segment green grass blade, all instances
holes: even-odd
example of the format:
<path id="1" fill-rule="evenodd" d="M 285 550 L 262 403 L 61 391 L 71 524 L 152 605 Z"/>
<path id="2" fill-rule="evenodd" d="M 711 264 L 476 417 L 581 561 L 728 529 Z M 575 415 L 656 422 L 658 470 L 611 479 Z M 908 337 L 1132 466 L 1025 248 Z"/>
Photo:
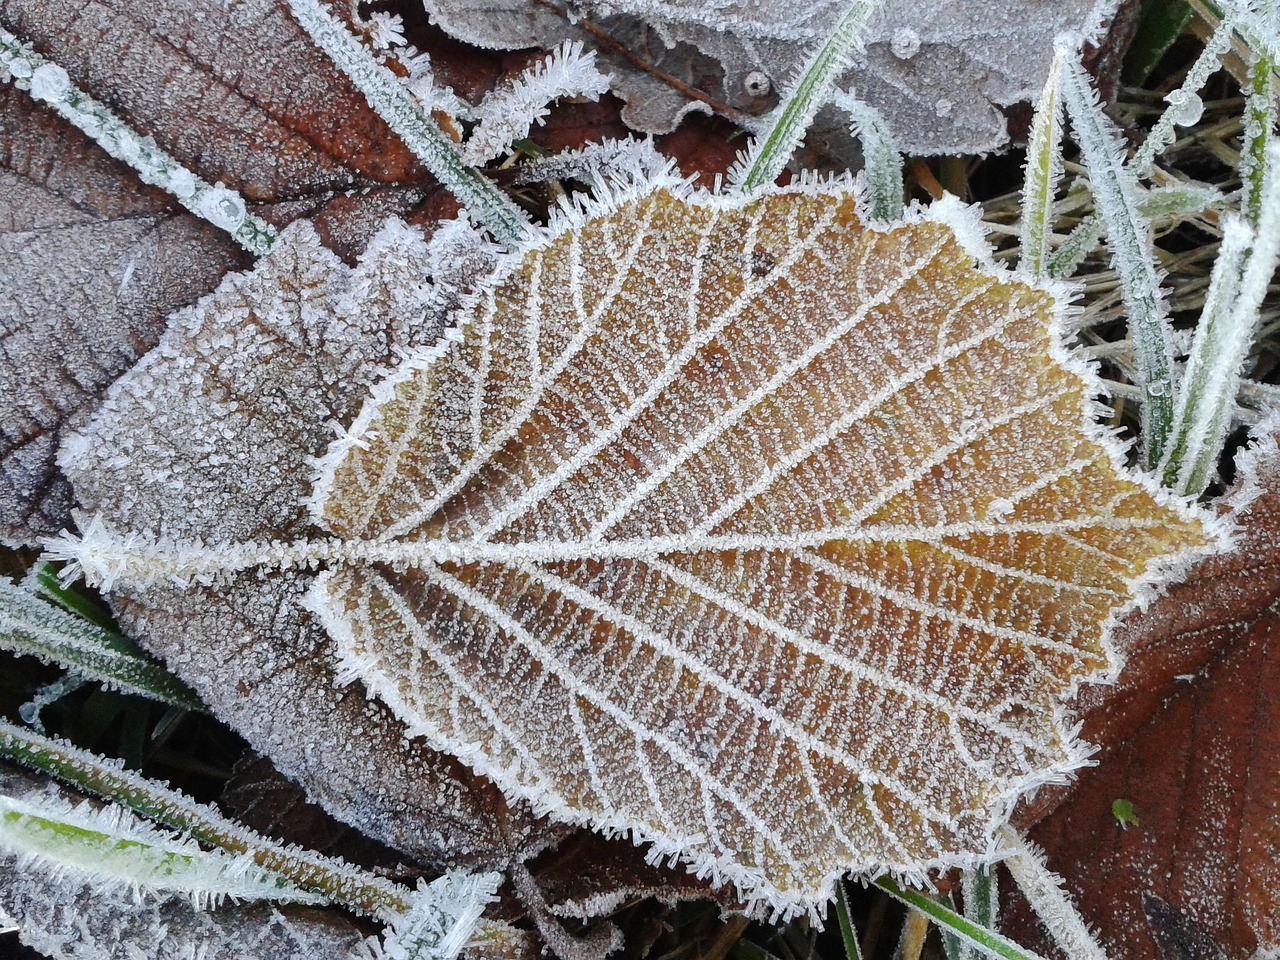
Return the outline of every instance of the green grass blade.
<path id="1" fill-rule="evenodd" d="M 69 670 L 110 687 L 137 694 L 187 709 L 203 711 L 204 706 L 193 691 L 142 652 L 126 638 L 40 599 L 6 578 L 0 576 L 0 649 L 58 664 Z"/>
<path id="2" fill-rule="evenodd" d="M 868 104 L 837 90 L 833 96 L 834 102 L 849 115 L 854 136 L 861 142 L 864 161 L 862 177 L 867 193 L 867 211 L 872 219 L 889 222 L 902 219 L 904 204 L 904 182 L 902 154 L 896 139 L 882 115 Z"/>
<path id="3" fill-rule="evenodd" d="M 263 837 L 162 784 L 144 778 L 67 742 L 30 732 L 0 719 L 0 758 L 43 772 L 75 787 L 112 802 L 207 845 L 232 853 L 246 855 L 254 865 L 281 875 L 302 888 L 316 892 L 359 913 L 391 919 L 407 914 L 412 908 L 413 892 L 334 858 L 283 845 Z"/>
<path id="4" fill-rule="evenodd" d="M 1023 948 L 997 933 L 977 924 L 944 905 L 920 892 L 902 887 L 891 879 L 882 877 L 871 882 L 878 888 L 906 905 L 919 911 L 944 930 L 952 933 L 977 949 L 981 955 L 999 960 L 1045 960 L 1038 955 Z"/>
<path id="5" fill-rule="evenodd" d="M 1119 136 L 1112 123 L 1104 116 L 1084 67 L 1072 57 L 1063 70 L 1061 93 L 1089 170 L 1094 198 L 1108 238 L 1127 311 L 1137 379 L 1144 398 L 1141 411 L 1141 441 L 1144 466 L 1152 470 L 1161 460 L 1173 424 L 1173 397 L 1172 339 L 1160 286 L 1149 224 L 1138 207 L 1138 189 L 1135 174 L 1122 163 Z"/>
<path id="6" fill-rule="evenodd" d="M 834 906 L 839 927 L 846 960 L 862 960 L 862 953 L 849 908 L 846 883 L 842 880 L 837 883 L 837 894 Z"/>
<path id="7" fill-rule="evenodd" d="M 832 34 L 800 74 L 798 81 L 772 115 L 768 131 L 754 142 L 730 174 L 729 182 L 736 192 L 748 196 L 756 195 L 772 184 L 782 172 L 794 151 L 803 138 L 816 112 L 827 100 L 836 78 L 848 66 L 848 56 L 858 43 L 867 23 L 879 4 L 879 0 L 853 0 Z"/>
<path id="8" fill-rule="evenodd" d="M 1229 429 L 1246 357 L 1258 329 L 1261 305 L 1280 258 L 1280 144 L 1271 144 L 1264 163 L 1265 183 L 1258 209 L 1259 230 L 1255 231 L 1241 219 L 1230 219 L 1225 223 L 1222 247 L 1214 267 L 1202 317 L 1196 331 L 1175 410 L 1175 428 L 1168 456 L 1162 467 L 1163 482 L 1185 495 L 1200 495 L 1212 479 Z"/>
<path id="9" fill-rule="evenodd" d="M 1045 86 L 1036 107 L 1028 145 L 1021 208 L 1021 251 L 1019 265 L 1020 272 L 1034 278 L 1044 277 L 1048 269 L 1049 239 L 1052 233 L 1052 217 L 1054 198 L 1062 170 L 1061 142 L 1062 132 L 1062 109 L 1058 89 L 1063 63 L 1063 51 L 1056 51 Z"/>

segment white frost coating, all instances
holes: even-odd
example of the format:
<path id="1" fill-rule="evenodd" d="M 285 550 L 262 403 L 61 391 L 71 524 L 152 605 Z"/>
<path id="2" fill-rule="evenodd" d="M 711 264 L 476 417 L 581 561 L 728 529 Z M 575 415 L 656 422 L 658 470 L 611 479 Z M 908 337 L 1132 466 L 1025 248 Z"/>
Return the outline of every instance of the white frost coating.
<path id="1" fill-rule="evenodd" d="M 471 940 L 477 923 L 487 904 L 495 900 L 497 888 L 504 877 L 496 873 L 475 874 L 454 870 L 427 885 L 420 881 L 417 891 L 411 896 L 411 911 L 391 922 L 386 931 L 383 942 L 371 951 L 374 960 L 454 960 Z"/>
<path id="2" fill-rule="evenodd" d="M 1021 208 L 1021 245 L 1019 272 L 1033 278 L 1043 278 L 1047 275 L 1050 236 L 1052 232 L 1054 198 L 1063 167 L 1061 151 L 1062 123 L 1062 108 L 1058 90 L 1063 63 L 1064 52 L 1057 51 L 1053 60 L 1046 83 L 1036 107 L 1027 150 Z"/>
<path id="3" fill-rule="evenodd" d="M 156 144 L 152 138 L 140 136 L 108 109 L 74 86 L 65 70 L 35 53 L 12 34 L 0 27 L 0 77 L 29 92 L 33 98 L 47 104 L 100 145 L 109 155 L 130 165 L 143 181 L 166 190 L 189 210 L 230 234 L 249 252 L 261 257 L 271 248 L 276 236 L 274 228 L 261 219 L 246 213 L 243 199 L 221 184 L 211 185 L 197 177 Z"/>
<path id="4" fill-rule="evenodd" d="M 462 155 L 465 162 L 478 166 L 495 157 L 510 151 L 513 142 L 526 135 L 533 124 L 541 125 L 548 114 L 550 104 L 563 97 L 580 97 L 594 100 L 609 91 L 609 79 L 595 68 L 595 50 L 585 52 L 580 41 L 561 43 L 546 57 L 511 83 L 488 94 L 474 111 L 479 123 L 463 147 Z"/>
<path id="5" fill-rule="evenodd" d="M 1214 267 L 1202 317 L 1196 331 L 1175 410 L 1173 438 L 1163 467 L 1166 479 L 1182 494 L 1198 495 L 1210 482 L 1230 424 L 1245 360 L 1257 330 L 1261 305 L 1280 258 L 1280 144 L 1273 144 L 1267 149 L 1264 184 L 1257 216 L 1262 227 L 1256 234 L 1240 219 L 1232 217 L 1225 223 L 1222 251 Z"/>
<path id="6" fill-rule="evenodd" d="M 260 868 L 248 856 L 228 854 L 220 850 L 204 850 L 192 840 L 156 829 L 121 807 L 113 805 L 97 808 L 86 802 L 74 806 L 54 799 L 22 800 L 0 794 L 0 851 L 22 855 L 28 864 L 38 862 L 48 869 L 66 871 L 96 882 L 104 890 L 124 888 L 156 898 L 176 893 L 187 896 L 198 909 L 216 907 L 226 898 L 236 901 L 266 899 L 300 903 L 326 903 L 326 897 L 301 889 L 274 872 Z"/>
<path id="7" fill-rule="evenodd" d="M 864 158 L 864 166 L 861 176 L 866 191 L 868 219 L 881 223 L 898 221 L 902 217 L 904 190 L 902 149 L 879 111 L 844 91 L 836 90 L 833 96 L 834 103 L 848 114 L 854 135 L 861 141 Z"/>
<path id="8" fill-rule="evenodd" d="M 1073 904 L 1062 889 L 1062 880 L 1048 869 L 1043 854 L 1037 847 L 1020 836 L 1011 828 L 1005 827 L 999 833 L 1008 855 L 1003 862 L 1057 947 L 1072 960 L 1108 960 L 1106 953 L 1098 944 Z"/>
<path id="9" fill-rule="evenodd" d="M 1146 401 L 1141 408 L 1141 437 L 1144 466 L 1154 468 L 1162 459 L 1172 421 L 1173 366 L 1171 333 L 1167 318 L 1167 307 L 1160 285 L 1149 224 L 1139 210 L 1137 180 L 1133 169 L 1124 163 L 1117 130 L 1102 111 L 1088 76 L 1076 54 L 1072 55 L 1069 40 L 1058 46 L 1067 57 L 1061 85 L 1062 96 L 1087 163 L 1094 200 L 1106 230 L 1127 311 L 1138 385 L 1145 391 Z"/>
<path id="10" fill-rule="evenodd" d="M 524 628 L 513 612 L 498 605 L 439 565 L 501 564 L 614 624 L 626 624 L 629 634 L 736 705 L 747 703 L 718 667 L 682 649 L 654 629 L 546 567 L 550 564 L 642 558 L 651 569 L 735 618 L 776 632 L 781 640 L 812 653 L 803 639 L 728 594 L 657 558 L 668 554 L 721 553 L 737 550 L 803 550 L 835 537 L 863 543 L 906 539 L 932 543 L 945 536 L 982 533 L 998 537 L 1034 527 L 1017 519 L 1018 500 L 1035 490 L 1015 491 L 981 520 L 942 529 L 858 528 L 856 516 L 849 525 L 785 534 L 716 535 L 700 529 L 664 535 L 608 538 L 596 533 L 537 541 L 505 540 L 495 536 L 505 523 L 514 523 L 562 486 L 577 467 L 642 412 L 650 392 L 666 383 L 665 371 L 645 378 L 628 402 L 634 407 L 617 407 L 576 452 L 558 451 L 558 464 L 524 491 L 511 491 L 490 505 L 490 513 L 469 537 L 451 540 L 404 538 L 462 489 L 515 432 L 538 403 L 537 396 L 592 334 L 587 302 L 581 306 L 587 326 L 544 369 L 506 420 L 487 425 L 485 439 L 420 507 L 394 512 L 365 551 L 394 571 L 412 566 L 423 581 L 451 594 L 539 663 L 580 697 L 578 736 L 587 757 L 585 778 L 602 784 L 587 734 L 586 710 L 608 716 L 640 743 L 651 743 L 674 763 L 702 768 L 694 731 L 655 733 L 612 703 L 593 679 L 575 677 L 573 667 L 553 650 L 549 641 Z M 437 628 L 418 622 L 406 599 L 383 587 L 370 587 L 412 635 L 412 647 L 445 672 L 459 701 L 484 715 L 492 735 L 465 734 L 420 712 L 404 687 L 401 669 L 366 647 L 373 625 L 366 612 L 352 611 L 340 568 L 317 580 L 307 602 L 342 650 L 344 677 L 359 676 L 419 733 L 558 819 L 590 825 L 607 833 L 625 833 L 654 844 L 651 853 L 656 859 L 677 851 L 695 872 L 734 885 L 768 909 L 784 914 L 816 909 L 814 894 L 780 893 L 760 871 L 727 854 L 710 816 L 704 831 L 661 829 L 611 808 L 585 813 L 553 786 L 536 753 L 538 743 L 504 721 L 499 705 L 462 664 L 452 664 L 437 630 L 447 631 L 444 620 Z M 1008 271 L 994 268 L 974 212 L 953 199 L 926 210 L 915 206 L 904 215 L 907 223 L 935 221 L 951 225 L 967 252 L 976 252 L 987 271 L 1006 276 Z M 619 205 L 644 196 L 643 187 L 565 210 L 550 232 L 529 247 L 529 255 L 546 248 L 554 238 L 590 225 L 593 217 L 617 211 Z M 891 870 L 905 879 L 917 880 L 932 866 L 981 863 L 993 852 L 986 850 L 958 860 L 953 856 L 924 863 L 895 858 L 852 862 L 845 869 Z M 383 436 L 378 407 L 395 403 L 396 390 L 419 381 L 399 373 L 383 386 L 349 433 L 356 438 Z M 462 329 L 462 338 L 444 351 L 412 358 L 427 380 L 440 376 L 486 319 L 482 308 Z M 1154 565 L 1128 585 L 1139 601 L 1147 599 L 1166 572 L 1192 560 L 1188 553 Z M 1063 763 L 1028 779 L 1025 789 L 1046 782 L 1085 762 L 1088 751 L 1069 736 Z M 737 210 L 750 203 L 739 198 L 703 195 L 683 187 L 684 199 L 694 209 Z M 858 585 L 886 602 L 923 612 L 920 600 L 860 580 Z M 1156 491 L 1150 480 L 1124 474 L 1183 517 L 1201 516 L 1184 504 Z M 1054 358 L 1093 385 L 1096 376 L 1054 339 Z M 850 188 L 847 181 L 830 183 L 806 179 L 790 193 L 820 195 Z M 333 499 L 337 456 L 329 461 L 314 502 Z M 1118 444 L 1096 424 L 1086 430 L 1117 463 L 1122 459 Z M 728 804 L 742 799 L 712 774 L 705 774 L 705 788 Z M 363 497 L 344 514 L 343 523 L 359 527 L 372 516 Z M 761 719 L 791 729 L 768 702 L 758 709 Z M 636 788 L 658 791 L 656 774 L 640 775 Z M 1054 337 L 1061 338 L 1064 310 L 1060 299 Z M 926 696 L 921 690 L 900 691 L 878 675 L 876 680 L 904 695 Z M 866 782 L 892 785 L 894 779 L 869 773 Z M 830 761 L 838 755 L 813 745 L 814 756 Z M 1054 719 L 1067 732 L 1073 728 L 1060 709 Z M 358 547 L 344 544 L 341 557 L 355 559 Z M 957 615 L 937 613 L 957 625 L 973 625 Z M 647 229 L 641 216 L 626 239 Z M 624 509 L 626 498 L 610 498 L 615 513 Z M 1001 823 L 1008 810 L 992 810 L 992 823 Z M 671 357 L 673 368 L 690 352 L 686 348 Z M 624 261 L 635 253 L 621 248 L 616 256 Z M 749 251 L 753 242 L 749 230 L 741 241 Z M 812 561 L 816 570 L 833 575 L 822 563 Z M 1113 671 L 1118 663 L 1105 640 Z M 773 268 L 787 269 L 785 257 Z"/>
<path id="11" fill-rule="evenodd" d="M 530 231 L 529 219 L 513 202 L 464 162 L 453 142 L 443 134 L 417 101 L 382 64 L 375 60 L 346 28 L 327 13 L 316 0 L 289 0 L 290 9 L 299 23 L 368 100 L 370 105 L 444 186 L 458 197 L 476 222 L 489 229 L 500 242 L 509 247 L 518 245 Z"/>

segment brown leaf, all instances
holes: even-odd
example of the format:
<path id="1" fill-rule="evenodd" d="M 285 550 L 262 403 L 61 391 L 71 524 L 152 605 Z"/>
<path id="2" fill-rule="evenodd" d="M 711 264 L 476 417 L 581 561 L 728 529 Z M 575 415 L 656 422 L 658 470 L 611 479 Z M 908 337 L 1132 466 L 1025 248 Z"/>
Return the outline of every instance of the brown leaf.
<path id="1" fill-rule="evenodd" d="M 136 129 L 151 136 L 206 180 L 226 182 L 251 201 L 268 202 L 358 186 L 361 180 L 380 183 L 422 181 L 427 176 L 419 163 L 288 14 L 286 5 L 269 0 L 244 0 L 231 8 L 217 0 L 141 6 L 121 0 L 40 0 L 0 0 L 0 16 L 11 30 L 68 71 L 76 84 L 112 106 Z"/>
<path id="2" fill-rule="evenodd" d="M 1050 867 L 1063 875 L 1087 919 L 1126 959 L 1168 960 L 1161 946 L 1164 927 L 1184 925 L 1214 940 L 1233 960 L 1250 956 L 1257 947 L 1280 944 L 1280 765 L 1280 714 L 1275 695 L 1280 688 L 1280 434 L 1263 435 L 1241 468 L 1247 480 L 1235 501 L 1245 500 L 1256 483 L 1260 494 L 1241 514 L 1238 539 L 1231 553 L 1205 560 L 1145 613 L 1132 615 L 1118 635 L 1131 657 L 1117 687 L 1089 692 L 1083 737 L 1103 745 L 1097 764 L 1054 800 L 1059 804 L 1029 835 L 1047 851 Z M 1110 813 L 1115 799 L 1130 800 L 1140 824 L 1123 830 Z M 1143 908 L 1143 898 L 1154 894 L 1168 904 L 1158 930 Z M 1034 924 L 1021 907 L 1006 927 L 1015 937 L 1033 934 Z"/>
<path id="3" fill-rule="evenodd" d="M 889 867 L 909 876 L 983 855 L 1008 801 L 1079 761 L 1055 700 L 1107 664 L 1102 626 L 1157 561 L 1209 543 L 1200 523 L 1121 473 L 1085 423 L 1087 384 L 1058 362 L 1048 295 L 977 269 L 945 224 L 926 220 L 879 232 L 859 224 L 848 192 L 799 189 L 749 203 L 654 192 L 600 215 L 571 220 L 529 251 L 505 281 L 484 296 L 456 340 L 402 363 L 324 460 L 313 497 L 316 520 L 340 539 L 319 545 L 329 566 L 310 599 L 353 672 L 418 730 L 503 786 L 565 820 L 636 833 L 785 913 L 822 900 L 841 871 Z M 236 555 L 205 551 L 212 569 Z"/>

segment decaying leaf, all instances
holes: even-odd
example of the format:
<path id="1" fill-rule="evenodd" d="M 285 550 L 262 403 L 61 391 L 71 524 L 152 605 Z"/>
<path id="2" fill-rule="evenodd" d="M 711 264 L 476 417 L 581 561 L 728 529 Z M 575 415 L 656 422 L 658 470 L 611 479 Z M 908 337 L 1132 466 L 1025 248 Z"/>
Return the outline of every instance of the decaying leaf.
<path id="1" fill-rule="evenodd" d="M 1059 309 L 1049 294 L 973 266 L 976 227 L 947 202 L 891 231 L 863 227 L 847 189 L 805 187 L 751 203 L 673 195 L 670 187 L 567 219 L 482 297 L 459 334 L 402 362 L 323 460 L 312 501 L 315 519 L 337 539 L 198 556 L 159 542 L 122 561 L 121 580 L 144 576 L 157 561 L 185 575 L 277 557 L 286 563 L 328 562 L 308 601 L 337 643 L 346 666 L 417 732 L 556 818 L 634 834 L 784 914 L 811 908 L 847 870 L 892 870 L 907 877 L 984 858 L 1014 799 L 1084 759 L 1057 699 L 1111 665 L 1105 635 L 1112 613 L 1146 592 L 1159 567 L 1175 566 L 1213 539 L 1199 516 L 1122 471 L 1088 416 L 1089 380 L 1056 343 Z"/>
<path id="2" fill-rule="evenodd" d="M 1096 688 L 1083 697 L 1084 736 L 1102 745 L 1097 768 L 1086 771 L 1030 835 L 1047 850 L 1050 865 L 1077 891 L 1084 916 L 1121 955 L 1136 960 L 1165 960 L 1165 938 L 1192 936 L 1215 943 L 1231 960 L 1251 957 L 1257 949 L 1280 946 L 1280 822 L 1275 813 L 1280 800 L 1280 722 L 1273 693 L 1280 688 L 1280 434 L 1274 420 L 1240 461 L 1242 481 L 1234 496 L 1240 527 L 1232 552 L 1203 561 L 1140 617 L 1131 617 L 1117 632 L 1117 641 L 1131 659 L 1116 688 Z M 1141 825 L 1121 831 L 1105 812 L 1117 796 L 1130 800 Z M 1035 928 L 1023 912 L 1010 913 L 1012 935 L 1034 937 Z"/>
<path id="3" fill-rule="evenodd" d="M 182 211 L 171 197 L 138 181 L 134 173 L 23 93 L 5 83 L 0 96 L 0 381 L 13 400 L 0 414 L 0 540 L 13 545 L 34 543 L 70 523 L 71 491 L 54 463 L 64 424 L 88 416 L 109 384 L 158 341 L 167 314 L 209 292 L 227 270 L 249 262 L 228 236 Z M 233 184 L 255 203 L 255 212 L 278 224 L 309 216 L 329 245 L 344 254 L 360 252 L 388 216 L 407 213 L 437 188 L 423 169 L 280 6 L 261 0 L 237 4 L 234 15 L 212 0 L 146 9 L 123 3 L 0 2 L 0 21 L 54 57 L 81 86 L 110 104 L 204 178 Z"/>
<path id="4" fill-rule="evenodd" d="M 607 4 L 505 0 L 480 6 L 465 0 L 426 0 L 432 19 L 458 38 L 489 48 L 551 47 L 566 37 L 595 45 L 614 78 L 614 92 L 628 102 L 622 119 L 641 132 L 669 133 L 689 110 L 732 109 L 735 121 L 747 122 L 768 108 L 815 43 L 829 35 L 848 4 L 838 0 L 797 4 L 788 0 L 760 0 L 748 3 L 674 3 L 663 0 L 612 0 Z M 882 113 L 907 154 L 978 153 L 1000 148 L 1008 141 L 1002 108 L 1032 100 L 1042 85 L 1052 57 L 1053 38 L 1063 31 L 1095 29 L 1117 4 L 1108 0 L 1034 0 L 1002 5 L 998 19 L 980 0 L 949 0 L 929 4 L 927 15 L 911 0 L 886 0 L 870 25 L 864 48 L 843 84 Z"/>
<path id="5" fill-rule="evenodd" d="M 71 489 L 56 473 L 55 457 L 64 420 L 92 407 L 106 387 L 157 341 L 168 313 L 208 292 L 228 268 L 244 263 L 232 240 L 179 209 L 165 193 L 139 184 L 131 171 L 108 157 L 82 135 L 7 84 L 0 88 L 0 378 L 7 400 L 0 412 L 0 542 L 19 545 L 56 532 L 70 521 Z"/>

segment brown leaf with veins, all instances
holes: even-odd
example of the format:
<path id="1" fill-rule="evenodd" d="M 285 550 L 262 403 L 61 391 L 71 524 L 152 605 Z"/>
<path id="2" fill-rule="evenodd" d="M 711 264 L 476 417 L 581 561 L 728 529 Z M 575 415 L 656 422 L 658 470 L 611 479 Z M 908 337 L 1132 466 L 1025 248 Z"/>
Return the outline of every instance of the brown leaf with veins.
<path id="1" fill-rule="evenodd" d="M 348 665 L 417 732 L 557 818 L 640 835 L 784 914 L 813 907 L 841 872 L 890 868 L 907 876 L 983 858 L 1009 802 L 1081 760 L 1056 700 L 1108 666 L 1105 626 L 1160 563 L 1210 544 L 1200 520 L 1121 472 L 1086 422 L 1088 384 L 1061 362 L 1050 295 L 977 268 L 951 228 L 972 235 L 948 204 L 891 231 L 860 224 L 852 195 L 838 188 L 780 191 L 757 201 L 655 192 L 556 227 L 478 302 L 457 338 L 405 360 L 323 461 L 312 502 L 315 520 L 338 538 L 314 545 L 328 565 L 309 598 Z M 256 555 L 250 544 L 190 557 L 214 570 Z M 156 545 L 165 565 L 186 555 Z M 145 547 L 133 575 L 147 575 Z"/>
<path id="2" fill-rule="evenodd" d="M 1116 635 L 1130 659 L 1116 687 L 1090 689 L 1082 699 L 1085 739 L 1102 745 L 1097 767 L 1083 772 L 1075 784 L 1023 813 L 1026 823 L 1057 804 L 1028 834 L 1047 851 L 1049 867 L 1064 876 L 1086 919 L 1119 956 L 1136 960 L 1171 960 L 1168 944 L 1194 936 L 1215 941 L 1231 960 L 1243 960 L 1259 948 L 1280 946 L 1280 607 L 1280 435 L 1274 430 L 1261 436 L 1240 465 L 1244 483 L 1233 498 L 1238 505 L 1258 496 L 1241 510 L 1238 539 L 1232 552 L 1205 560 L 1145 613 L 1131 616 Z M 1019 901 L 1004 928 L 1016 938 L 1035 935 L 1035 925 Z M 1124 830 L 1110 813 L 1114 799 L 1130 800 L 1139 824 Z"/>

